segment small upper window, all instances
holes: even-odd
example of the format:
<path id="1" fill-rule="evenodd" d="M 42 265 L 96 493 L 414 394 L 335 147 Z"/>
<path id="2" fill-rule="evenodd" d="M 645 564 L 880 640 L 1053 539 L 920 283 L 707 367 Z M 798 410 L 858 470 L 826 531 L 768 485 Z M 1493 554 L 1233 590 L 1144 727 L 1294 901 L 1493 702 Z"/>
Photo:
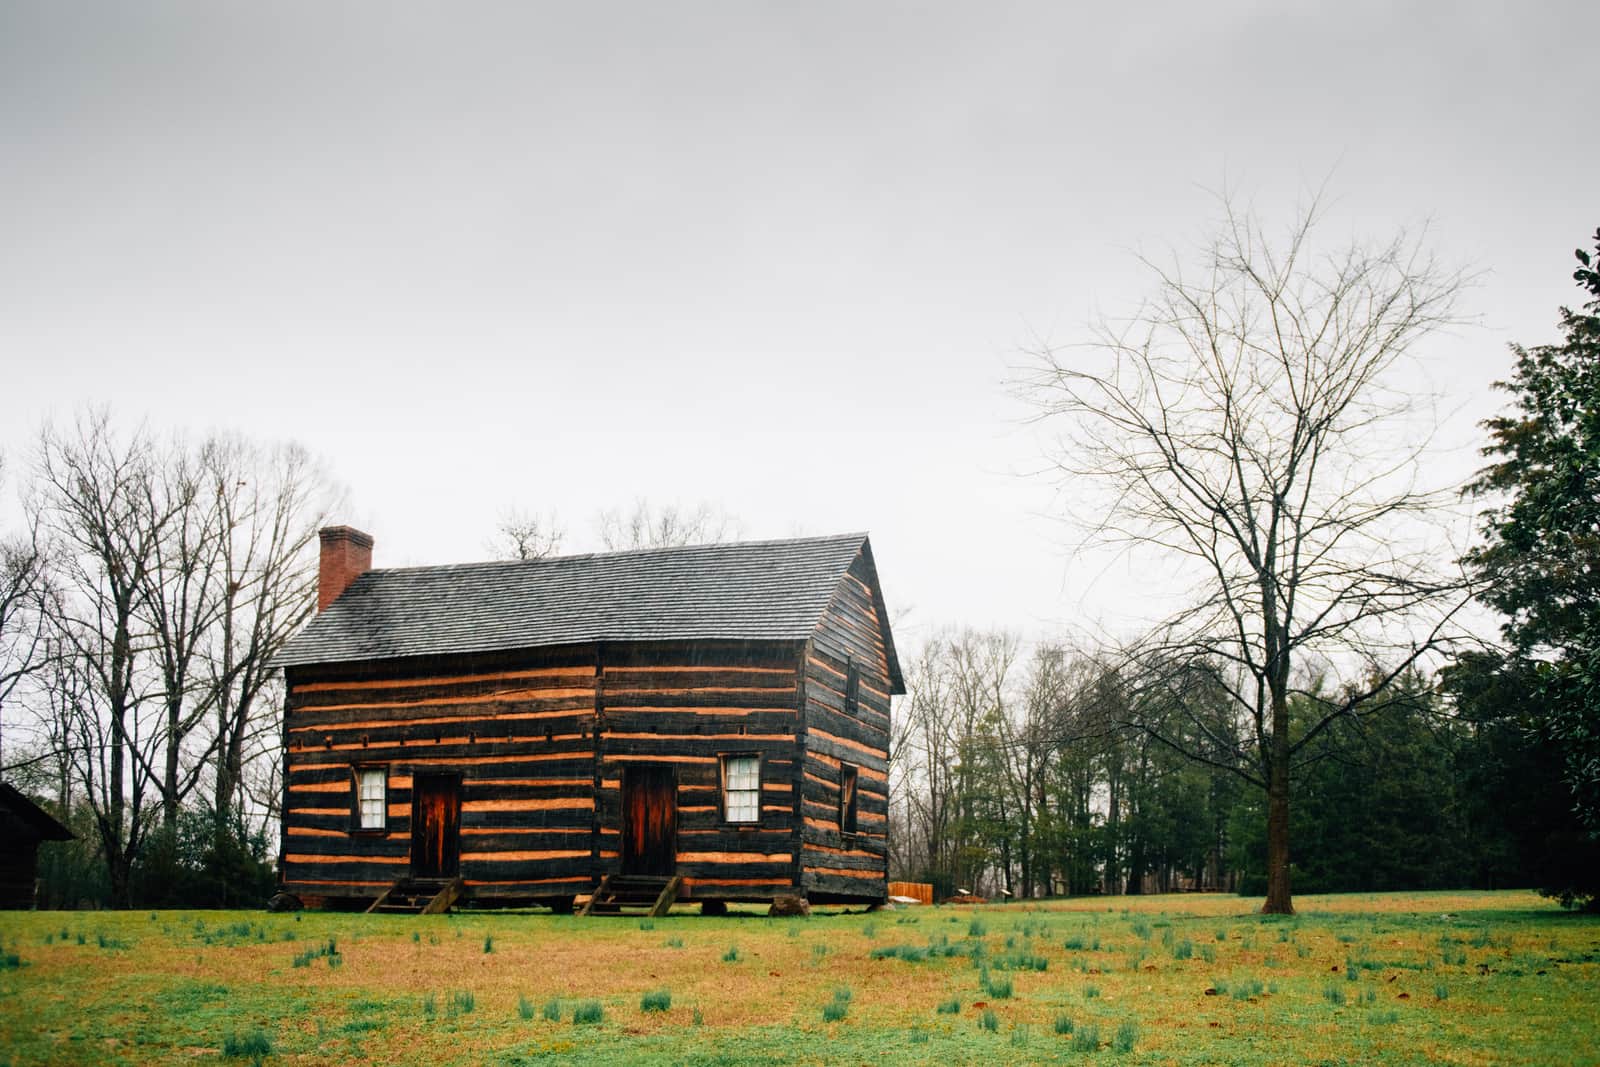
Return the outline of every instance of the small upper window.
<path id="1" fill-rule="evenodd" d="M 382 768 L 361 768 L 358 772 L 358 829 L 383 829 L 386 825 L 387 804 L 386 799 L 386 770 Z"/>
<path id="2" fill-rule="evenodd" d="M 860 686 L 860 674 L 859 667 L 852 660 L 847 666 L 845 689 L 845 712 L 853 715 L 858 713 Z"/>
<path id="3" fill-rule="evenodd" d="M 750 755 L 724 756 L 723 767 L 724 819 L 729 822 L 758 822 L 760 817 L 760 762 L 758 756 Z"/>
<path id="4" fill-rule="evenodd" d="M 841 764 L 840 775 L 839 824 L 841 833 L 852 834 L 857 832 L 858 815 L 857 768 L 846 764 Z"/>

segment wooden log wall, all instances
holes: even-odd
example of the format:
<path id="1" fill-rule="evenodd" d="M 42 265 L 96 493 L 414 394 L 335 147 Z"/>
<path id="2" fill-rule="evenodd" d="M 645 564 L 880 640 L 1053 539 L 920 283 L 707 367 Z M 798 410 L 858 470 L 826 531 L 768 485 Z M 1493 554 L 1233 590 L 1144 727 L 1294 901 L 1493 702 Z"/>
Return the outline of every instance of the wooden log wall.
<path id="1" fill-rule="evenodd" d="M 621 870 L 622 781 L 628 765 L 670 765 L 677 780 L 677 872 L 686 879 L 679 899 L 762 900 L 795 891 L 797 840 L 794 791 L 798 768 L 796 734 L 800 714 L 796 643 L 699 642 L 685 645 L 607 645 L 602 649 L 597 706 L 601 726 L 596 787 L 596 870 L 599 875 Z M 730 826 L 723 818 L 720 760 L 726 755 L 758 755 L 761 760 L 760 823 Z"/>
<path id="2" fill-rule="evenodd" d="M 34 908 L 36 903 L 38 839 L 31 834 L 13 830 L 9 833 L 0 834 L 0 910 L 25 910 Z"/>
<path id="3" fill-rule="evenodd" d="M 559 898 L 587 891 L 591 883 L 594 806 L 594 648 L 550 656 L 470 662 L 462 658 L 409 668 L 393 664 L 360 668 L 290 669 L 285 720 L 285 791 L 282 877 L 286 890 L 315 897 L 370 897 L 410 871 L 413 777 L 434 772 L 461 776 L 460 867 L 468 892 L 478 897 Z M 355 829 L 355 767 L 387 766 L 387 824 L 380 832 Z"/>
<path id="4" fill-rule="evenodd" d="M 871 570 L 864 556 L 857 556 L 820 623 L 806 656 L 804 682 L 804 757 L 799 811 L 802 819 L 801 886 L 812 900 L 883 900 L 887 897 L 888 751 L 890 699 L 887 656 L 871 583 Z M 857 833 L 843 834 L 840 824 L 840 776 L 844 763 L 857 768 Z M 860 673 L 855 713 L 847 712 L 847 675 L 852 663 Z"/>

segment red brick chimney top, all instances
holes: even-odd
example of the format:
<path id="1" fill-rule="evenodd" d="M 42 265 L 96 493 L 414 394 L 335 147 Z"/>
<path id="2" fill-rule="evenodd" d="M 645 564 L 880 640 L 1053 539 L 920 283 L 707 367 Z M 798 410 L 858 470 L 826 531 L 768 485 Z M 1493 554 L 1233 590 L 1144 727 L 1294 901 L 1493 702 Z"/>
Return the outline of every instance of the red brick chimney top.
<path id="1" fill-rule="evenodd" d="M 330 526 L 319 529 L 320 549 L 318 612 L 323 611 L 346 590 L 355 579 L 371 568 L 373 537 L 349 526 Z"/>

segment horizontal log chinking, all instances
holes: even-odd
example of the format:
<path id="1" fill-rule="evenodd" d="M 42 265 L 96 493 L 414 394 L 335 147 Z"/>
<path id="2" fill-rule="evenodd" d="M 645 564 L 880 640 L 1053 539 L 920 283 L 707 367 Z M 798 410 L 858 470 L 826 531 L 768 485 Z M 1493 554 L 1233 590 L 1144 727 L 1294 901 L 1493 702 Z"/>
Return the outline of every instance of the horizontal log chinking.
<path id="1" fill-rule="evenodd" d="M 890 696 L 904 691 L 869 544 L 864 535 L 706 546 L 451 567 L 370 570 L 370 538 L 338 526 L 324 531 L 323 611 L 278 657 L 286 672 L 280 877 L 284 891 L 334 906 L 374 898 L 399 879 L 463 878 L 466 895 L 481 902 L 541 901 L 562 908 L 610 874 L 679 874 L 683 900 L 762 900 L 797 892 L 819 901 L 882 901 L 887 895 L 887 739 Z"/>

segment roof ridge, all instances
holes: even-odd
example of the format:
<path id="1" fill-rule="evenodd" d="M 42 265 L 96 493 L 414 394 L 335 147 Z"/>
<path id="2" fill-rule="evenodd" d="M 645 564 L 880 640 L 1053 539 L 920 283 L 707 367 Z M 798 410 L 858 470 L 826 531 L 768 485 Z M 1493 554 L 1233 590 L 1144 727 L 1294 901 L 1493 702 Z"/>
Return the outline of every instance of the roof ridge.
<path id="1" fill-rule="evenodd" d="M 564 562 L 634 558 L 652 555 L 668 556 L 700 550 L 842 543 L 865 539 L 870 535 L 865 531 L 853 531 L 839 534 L 733 541 L 702 542 L 684 545 L 638 548 L 542 557 L 535 559 L 509 559 L 469 561 L 453 563 L 371 568 L 362 574 L 380 573 L 387 574 L 428 571 L 464 570 L 472 568 L 527 567 Z"/>

